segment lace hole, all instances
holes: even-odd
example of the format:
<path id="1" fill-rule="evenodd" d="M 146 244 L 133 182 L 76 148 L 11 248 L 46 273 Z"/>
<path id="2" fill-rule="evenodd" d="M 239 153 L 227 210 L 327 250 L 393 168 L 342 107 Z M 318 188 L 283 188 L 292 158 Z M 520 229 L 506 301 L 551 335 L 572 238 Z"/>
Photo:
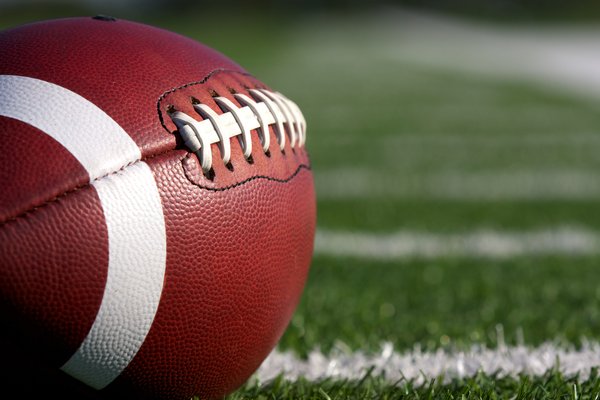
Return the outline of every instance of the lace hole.
<path id="1" fill-rule="evenodd" d="M 215 173 L 213 168 L 211 167 L 208 171 L 204 172 L 203 173 L 204 177 L 210 181 L 213 181 L 215 177 Z"/>
<path id="2" fill-rule="evenodd" d="M 250 155 L 247 159 L 246 157 L 246 161 L 249 163 L 247 164 L 254 164 L 254 161 L 252 155 Z"/>
<path id="3" fill-rule="evenodd" d="M 230 162 L 229 162 L 225 164 L 226 168 L 230 171 L 232 172 L 234 171 L 234 167 L 232 163 Z"/>
<path id="4" fill-rule="evenodd" d="M 267 155 L 265 156 L 269 158 L 271 157 L 271 153 L 270 150 L 268 150 L 263 154 Z"/>

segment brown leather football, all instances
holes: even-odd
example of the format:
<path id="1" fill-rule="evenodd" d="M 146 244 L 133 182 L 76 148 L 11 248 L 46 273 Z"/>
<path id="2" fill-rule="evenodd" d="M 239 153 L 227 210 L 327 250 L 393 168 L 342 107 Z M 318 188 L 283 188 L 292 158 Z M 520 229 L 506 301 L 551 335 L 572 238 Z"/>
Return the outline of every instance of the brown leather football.
<path id="1" fill-rule="evenodd" d="M 193 40 L 146 25 L 103 17 L 44 21 L 0 32 L 0 306 L 4 346 L 14 353 L 36 354 L 34 363 L 59 371 L 102 393 L 158 398 L 220 397 L 241 385 L 256 369 L 278 342 L 301 296 L 312 254 L 316 211 L 312 173 L 305 147 L 306 123 L 297 105 L 261 82 L 221 54 Z"/>

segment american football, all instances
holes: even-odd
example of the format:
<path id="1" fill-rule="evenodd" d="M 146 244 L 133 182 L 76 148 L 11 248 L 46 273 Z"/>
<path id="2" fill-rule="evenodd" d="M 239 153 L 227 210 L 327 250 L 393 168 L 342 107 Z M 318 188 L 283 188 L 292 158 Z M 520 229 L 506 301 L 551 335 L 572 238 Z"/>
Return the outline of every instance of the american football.
<path id="1" fill-rule="evenodd" d="M 43 370 L 54 370 L 96 392 L 114 396 L 183 399 L 193 396 L 222 397 L 244 383 L 276 345 L 287 326 L 301 296 L 312 258 L 316 213 L 315 193 L 310 162 L 305 148 L 306 122 L 296 103 L 266 85 L 220 53 L 189 38 L 154 27 L 105 16 L 51 20 L 23 25 L 0 32 L 0 274 L 0 305 L 3 346 L 18 354 L 36 354 L 27 361 Z"/>
<path id="2" fill-rule="evenodd" d="M 183 399 L 260 400 L 473 399 L 600 400 L 600 57 L 600 1 L 358 0 L 229 1 L 167 0 L 0 0 L 0 399 L 116 400 Z"/>

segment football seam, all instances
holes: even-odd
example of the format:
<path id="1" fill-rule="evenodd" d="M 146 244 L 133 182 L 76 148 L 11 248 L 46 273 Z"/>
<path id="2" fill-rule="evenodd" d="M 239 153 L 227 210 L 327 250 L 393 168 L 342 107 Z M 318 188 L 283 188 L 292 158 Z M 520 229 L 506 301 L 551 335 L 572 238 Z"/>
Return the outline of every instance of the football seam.
<path id="1" fill-rule="evenodd" d="M 215 75 L 222 73 L 229 73 L 242 75 L 248 77 L 254 77 L 253 75 L 247 72 L 239 71 L 223 68 L 219 68 L 213 70 L 206 75 L 201 80 L 197 81 L 189 82 L 185 84 L 172 88 L 162 93 L 159 97 L 157 101 L 157 111 L 160 123 L 163 128 L 170 134 L 174 133 L 170 131 L 166 125 L 161 108 L 162 103 L 168 95 L 185 88 L 197 85 L 201 85 L 207 82 Z"/>
<path id="2" fill-rule="evenodd" d="M 170 149 L 166 151 L 145 157 L 132 163 L 127 164 L 116 170 L 99 177 L 86 183 L 65 191 L 37 205 L 27 209 L 16 215 L 8 218 L 0 222 L 0 227 L 23 218 L 28 215 L 58 201 L 67 196 L 90 186 L 94 183 L 113 175 L 120 173 L 128 168 L 141 162 L 145 162 L 154 158 L 177 151 L 179 149 Z M 244 180 L 222 188 L 211 188 L 194 183 L 187 174 L 184 167 L 184 175 L 186 179 L 196 186 L 203 189 L 216 192 L 228 190 L 247 183 L 256 179 L 264 179 L 281 183 L 286 183 L 290 181 L 303 169 L 311 170 L 311 166 L 303 163 L 297 167 L 295 172 L 287 178 L 281 179 L 265 175 L 258 175 L 247 178 Z M 193 153 L 188 153 L 188 155 Z"/>
<path id="3" fill-rule="evenodd" d="M 85 188 L 102 179 L 121 172 L 127 168 L 140 162 L 144 162 L 171 152 L 179 150 L 176 148 L 171 148 L 167 150 L 159 153 L 149 155 L 133 162 L 124 165 L 120 168 L 98 177 L 85 183 L 67 190 L 37 205 L 35 205 L 17 214 L 0 221 L 0 226 L 22 218 L 31 213 L 48 205 L 56 202 L 70 194 Z M 249 72 L 233 70 L 224 68 L 219 68 L 211 71 L 200 80 L 187 83 L 167 90 L 160 95 L 157 101 L 157 112 L 161 126 L 170 134 L 173 134 L 166 126 L 161 108 L 162 103 L 168 95 L 182 89 L 192 86 L 204 84 L 214 76 L 221 73 L 227 73 L 236 74 L 249 77 L 254 77 Z M 301 169 L 311 170 L 310 165 L 304 164 L 300 164 L 295 171 L 290 177 L 283 179 L 276 178 L 265 175 L 261 175 L 253 176 L 229 186 L 218 188 L 214 188 L 200 185 L 191 180 L 184 168 L 184 173 L 186 177 L 191 183 L 200 188 L 211 191 L 225 191 L 249 182 L 256 179 L 266 179 L 276 182 L 285 183 L 292 179 L 298 174 Z"/>
<path id="4" fill-rule="evenodd" d="M 185 176 L 190 183 L 199 188 L 204 190 L 216 192 L 220 192 L 230 190 L 237 187 L 258 179 L 270 181 L 278 183 L 288 183 L 292 180 L 303 170 L 311 171 L 312 169 L 311 165 L 302 163 L 299 164 L 294 172 L 286 178 L 277 178 L 272 176 L 266 175 L 255 175 L 247 178 L 243 180 L 227 186 L 221 187 L 215 187 L 205 186 L 195 182 L 193 178 L 189 176 L 187 171 L 183 164 L 185 157 L 181 159 L 182 168 Z"/>
<path id="5" fill-rule="evenodd" d="M 92 185 L 92 184 L 110 176 L 117 174 L 134 165 L 174 151 L 174 149 L 169 149 L 166 151 L 148 156 L 130 163 L 125 164 L 118 169 L 98 177 L 83 184 L 79 185 L 67 190 L 37 205 L 35 205 L 25 210 L 14 216 L 12 216 L 0 222 L 0 227 L 15 220 L 22 218 L 26 215 L 55 202 L 68 195 L 83 189 Z"/>

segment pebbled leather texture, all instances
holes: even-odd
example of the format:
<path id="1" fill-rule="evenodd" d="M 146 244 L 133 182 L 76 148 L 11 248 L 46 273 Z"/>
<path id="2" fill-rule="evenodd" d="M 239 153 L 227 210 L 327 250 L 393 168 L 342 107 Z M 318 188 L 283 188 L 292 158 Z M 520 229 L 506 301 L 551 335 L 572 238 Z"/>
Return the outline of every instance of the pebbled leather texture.
<path id="1" fill-rule="evenodd" d="M 65 362 L 85 337 L 93 322 L 100 304 L 106 278 L 108 258 L 108 240 L 103 214 L 96 192 L 88 186 L 58 198 L 41 207 L 0 225 L 0 309 L 2 317 L 2 331 L 11 330 L 16 332 L 16 336 L 27 338 L 26 345 L 52 364 L 59 366 Z"/>
<path id="2" fill-rule="evenodd" d="M 164 208 L 167 231 L 167 266 L 164 291 L 152 329 L 138 355 L 121 377 L 152 389 L 168 388 L 176 398 L 179 388 L 188 388 L 181 393 L 203 393 L 212 397 L 220 397 L 244 382 L 250 372 L 256 369 L 283 333 L 300 297 L 312 252 L 315 206 L 311 172 L 305 168 L 281 181 L 260 177 L 221 191 L 208 190 L 198 186 L 184 177 L 182 161 L 186 156 L 184 152 L 173 152 L 156 158 L 148 163 L 156 176 Z M 169 371 L 160 369 L 168 355 Z M 146 369 L 158 372 L 151 374 L 141 373 Z M 170 388 L 168 383 L 175 379 L 177 384 Z"/>
<path id="3" fill-rule="evenodd" d="M 0 74 L 27 76 L 50 82 L 72 90 L 101 108 L 129 133 L 140 148 L 144 157 L 174 149 L 175 138 L 163 129 L 157 116 L 157 102 L 162 94 L 174 88 L 204 79 L 214 71 L 223 69 L 246 73 L 243 69 L 219 53 L 193 40 L 174 33 L 140 24 L 119 20 L 113 22 L 86 18 L 73 18 L 29 24 L 0 33 L 0 46 L 2 57 L 0 63 Z"/>
<path id="4" fill-rule="evenodd" d="M 24 213 L 33 207 L 42 204 L 46 201 L 61 195 L 75 187 L 83 186 L 89 179 L 87 172 L 71 154 L 52 138 L 32 126 L 17 120 L 0 116 L 0 180 L 2 187 L 0 194 L 0 223 Z"/>
<path id="5" fill-rule="evenodd" d="M 232 161 L 229 167 L 222 164 L 217 146 L 213 144 L 214 176 L 203 175 L 197 156 L 186 151 L 166 110 L 177 109 L 202 120 L 192 107 L 192 96 L 222 114 L 212 97 L 222 96 L 239 105 L 232 94 L 267 87 L 224 56 L 190 39 L 166 31 L 131 22 L 75 18 L 31 24 L 0 33 L 0 74 L 31 77 L 60 85 L 93 103 L 121 126 L 140 149 L 140 160 L 150 168 L 160 195 L 166 235 L 166 258 L 163 289 L 152 325 L 136 355 L 116 380 L 92 396 L 143 398 L 184 399 L 196 395 L 219 398 L 242 384 L 275 346 L 288 323 L 302 293 L 312 255 L 316 213 L 315 196 L 310 162 L 304 148 L 279 148 L 272 128 L 269 155 L 262 151 L 256 131 L 252 131 L 253 151 L 251 163 L 245 159 L 238 141 L 231 141 Z M 23 374 L 40 374 L 40 378 L 73 379 L 55 372 L 76 352 L 94 322 L 102 301 L 107 277 L 109 242 L 102 204 L 92 184 L 132 167 L 125 165 L 91 181 L 84 168 L 61 145 L 37 129 L 15 119 L 0 117 L 0 197 L 0 281 L 1 345 L 12 349 L 6 355 L 22 366 L 22 354 L 36 354 L 36 368 L 24 369 Z M 86 391 L 80 383 L 65 385 L 67 398 L 70 390 Z M 20 375 L 13 370 L 12 380 Z"/>

